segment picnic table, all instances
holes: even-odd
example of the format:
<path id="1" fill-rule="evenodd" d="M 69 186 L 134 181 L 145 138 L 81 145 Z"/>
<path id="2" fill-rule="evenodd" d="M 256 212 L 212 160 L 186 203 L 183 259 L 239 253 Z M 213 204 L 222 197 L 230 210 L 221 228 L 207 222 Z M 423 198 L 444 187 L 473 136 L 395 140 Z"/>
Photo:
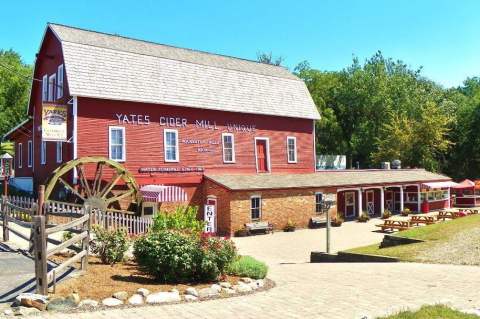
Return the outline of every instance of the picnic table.
<path id="1" fill-rule="evenodd" d="M 450 210 L 446 210 L 444 211 L 440 211 L 438 215 L 437 216 L 437 220 L 441 220 L 445 221 L 447 219 L 454 219 L 465 216 L 461 212 Z"/>
<path id="2" fill-rule="evenodd" d="M 469 215 L 478 214 L 480 211 L 480 209 L 474 208 L 467 208 L 462 210 L 467 213 Z"/>
<path id="3" fill-rule="evenodd" d="M 433 224 L 435 223 L 435 219 L 434 216 L 416 215 L 412 215 L 409 221 L 411 226 L 413 225 L 417 225 L 423 224 L 428 225 Z"/>
<path id="4" fill-rule="evenodd" d="M 377 224 L 376 227 L 380 227 L 382 231 L 385 231 L 390 229 L 392 231 L 397 230 L 401 231 L 402 230 L 406 230 L 410 228 L 410 223 L 409 221 L 401 220 L 394 220 L 386 219 L 383 224 Z"/>

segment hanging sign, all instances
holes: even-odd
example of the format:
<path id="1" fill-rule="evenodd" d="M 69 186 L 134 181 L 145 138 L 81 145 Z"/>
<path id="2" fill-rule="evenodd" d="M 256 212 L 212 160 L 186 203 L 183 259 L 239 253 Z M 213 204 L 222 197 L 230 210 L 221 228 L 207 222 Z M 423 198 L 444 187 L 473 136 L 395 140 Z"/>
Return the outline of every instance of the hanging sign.
<path id="1" fill-rule="evenodd" d="M 58 141 L 67 142 L 67 105 L 46 104 L 42 104 L 42 141 Z"/>
<path id="2" fill-rule="evenodd" d="M 204 217 L 205 225 L 204 232 L 207 233 L 215 233 L 216 231 L 215 218 L 216 211 L 215 213 L 215 205 L 205 205 L 204 208 Z"/>

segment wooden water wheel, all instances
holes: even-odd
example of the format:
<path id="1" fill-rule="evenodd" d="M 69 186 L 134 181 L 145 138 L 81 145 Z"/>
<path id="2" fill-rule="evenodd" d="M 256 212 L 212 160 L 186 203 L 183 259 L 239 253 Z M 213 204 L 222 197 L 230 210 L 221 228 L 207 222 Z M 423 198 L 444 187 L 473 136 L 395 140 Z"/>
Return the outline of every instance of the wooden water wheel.
<path id="1" fill-rule="evenodd" d="M 131 213 L 136 213 L 140 199 L 138 186 L 133 176 L 120 163 L 101 157 L 83 157 L 63 164 L 54 171 L 46 183 L 45 192 L 45 201 L 60 201 L 75 204 L 88 205 L 92 208 L 107 211 Z M 75 170 L 77 174 L 76 183 L 73 183 Z"/>

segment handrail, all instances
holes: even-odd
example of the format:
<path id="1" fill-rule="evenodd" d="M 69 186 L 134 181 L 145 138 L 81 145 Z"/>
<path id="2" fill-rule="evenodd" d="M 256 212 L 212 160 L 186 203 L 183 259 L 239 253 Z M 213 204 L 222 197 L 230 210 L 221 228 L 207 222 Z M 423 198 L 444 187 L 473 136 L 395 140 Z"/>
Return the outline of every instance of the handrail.
<path id="1" fill-rule="evenodd" d="M 81 217 L 68 223 L 52 227 L 45 230 L 45 234 L 48 235 L 74 227 L 84 223 L 85 222 L 89 220 L 90 216 L 89 214 L 88 214 Z"/>

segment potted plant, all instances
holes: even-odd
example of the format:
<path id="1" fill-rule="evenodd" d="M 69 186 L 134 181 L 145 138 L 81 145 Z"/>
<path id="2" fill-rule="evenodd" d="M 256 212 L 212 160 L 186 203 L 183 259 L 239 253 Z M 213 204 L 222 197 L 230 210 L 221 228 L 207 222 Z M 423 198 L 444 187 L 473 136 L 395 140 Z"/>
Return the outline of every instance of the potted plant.
<path id="1" fill-rule="evenodd" d="M 401 213 L 402 216 L 407 217 L 411 212 L 412 211 L 408 208 L 405 208 Z"/>
<path id="2" fill-rule="evenodd" d="M 340 227 L 344 221 L 343 212 L 337 212 L 336 217 L 332 219 L 331 224 L 331 226 L 336 227 Z"/>
<path id="3" fill-rule="evenodd" d="M 283 230 L 285 231 L 283 232 L 291 232 L 295 231 L 296 226 L 294 222 L 293 222 L 289 219 Z"/>
<path id="4" fill-rule="evenodd" d="M 361 215 L 361 216 L 358 217 L 357 221 L 360 222 L 365 223 L 370 220 L 370 218 L 369 214 L 365 211 L 363 211 Z"/>
<path id="5" fill-rule="evenodd" d="M 392 216 L 392 212 L 390 210 L 386 209 L 383 213 L 381 218 L 383 219 L 387 219 L 391 217 Z"/>
<path id="6" fill-rule="evenodd" d="M 246 228 L 244 227 L 239 229 L 234 232 L 235 237 L 246 237 L 248 234 L 248 232 Z"/>

